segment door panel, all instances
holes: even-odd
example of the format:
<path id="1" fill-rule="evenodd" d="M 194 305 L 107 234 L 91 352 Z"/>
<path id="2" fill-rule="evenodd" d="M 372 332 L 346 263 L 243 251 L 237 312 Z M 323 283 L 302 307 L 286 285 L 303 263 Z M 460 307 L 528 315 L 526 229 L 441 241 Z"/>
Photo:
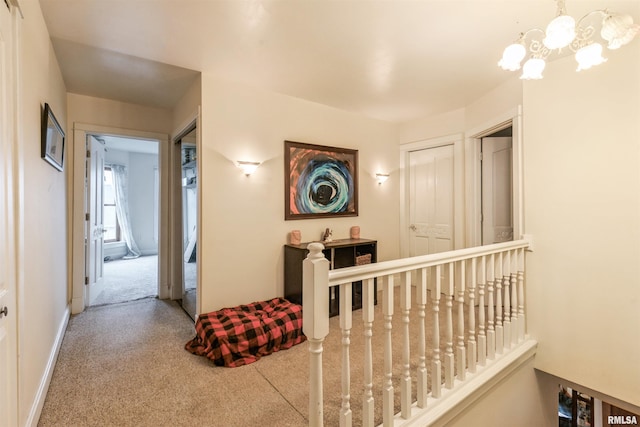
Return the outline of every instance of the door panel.
<path id="1" fill-rule="evenodd" d="M 507 137 L 482 138 L 482 244 L 485 245 L 513 240 L 512 191 L 512 137 Z"/>
<path id="2" fill-rule="evenodd" d="M 13 222 L 14 197 L 12 177 L 13 171 L 13 138 L 12 125 L 14 113 L 12 73 L 15 69 L 13 50 L 12 29 L 15 12 L 11 12 L 0 2 L 0 426 L 8 426 L 17 425 L 17 341 L 15 259 L 15 234 Z"/>
<path id="3" fill-rule="evenodd" d="M 409 179 L 410 241 L 410 256 L 415 256 L 453 250 L 453 208 L 454 204 L 453 189 L 454 174 L 453 165 L 453 144 L 439 147 L 409 152 Z"/>
<path id="4" fill-rule="evenodd" d="M 198 279 L 197 238 L 198 232 L 197 228 L 198 220 L 198 183 L 199 179 L 197 165 L 197 126 L 180 138 L 182 182 L 182 228 L 183 270 L 182 307 L 194 321 L 198 313 Z"/>
<path id="5" fill-rule="evenodd" d="M 87 195 L 87 211 L 89 218 L 86 224 L 86 230 L 85 237 L 87 254 L 86 259 L 86 276 L 88 280 L 85 295 L 85 306 L 91 305 L 104 288 L 104 254 L 103 250 L 104 244 L 103 199 L 104 170 L 105 162 L 105 149 L 104 144 L 90 134 L 87 138 L 87 150 L 89 154 L 87 161 L 88 184 Z"/>

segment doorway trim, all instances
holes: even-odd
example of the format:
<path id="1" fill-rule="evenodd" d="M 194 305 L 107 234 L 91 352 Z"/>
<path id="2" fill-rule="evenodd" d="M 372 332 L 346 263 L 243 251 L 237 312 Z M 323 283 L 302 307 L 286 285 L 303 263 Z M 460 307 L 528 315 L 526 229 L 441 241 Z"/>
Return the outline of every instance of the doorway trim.
<path id="1" fill-rule="evenodd" d="M 465 227 L 467 239 L 466 247 L 478 246 L 482 244 L 481 205 L 481 165 L 480 161 L 481 149 L 481 139 L 505 128 L 512 127 L 512 158 L 513 224 L 514 239 L 520 239 L 523 233 L 524 227 L 523 174 L 523 148 L 522 125 L 522 106 L 518 105 L 517 107 L 497 116 L 490 120 L 465 132 L 467 136 L 465 141 L 466 165 L 465 188 L 467 196 L 467 202 L 466 223 Z"/>
<path id="2" fill-rule="evenodd" d="M 410 218 L 409 199 L 410 189 L 409 156 L 411 152 L 448 145 L 453 145 L 453 153 L 454 181 L 453 185 L 454 199 L 454 224 L 453 237 L 454 249 L 460 249 L 464 242 L 464 223 L 462 214 L 464 205 L 464 133 L 457 133 L 450 135 L 407 143 L 400 145 L 400 257 L 410 257 Z"/>
<path id="3" fill-rule="evenodd" d="M 72 255 L 71 278 L 71 306 L 72 314 L 80 313 L 86 308 L 85 301 L 85 217 L 86 141 L 87 135 L 108 135 L 159 141 L 159 168 L 160 190 L 159 198 L 158 263 L 158 298 L 163 299 L 168 298 L 170 293 L 168 275 L 168 233 L 162 231 L 168 229 L 168 199 L 162 195 L 167 194 L 169 186 L 168 179 L 169 138 L 166 134 L 75 122 L 73 126 L 73 165 L 71 189 L 72 195 L 72 203 L 71 214 L 72 218 L 71 237 Z"/>

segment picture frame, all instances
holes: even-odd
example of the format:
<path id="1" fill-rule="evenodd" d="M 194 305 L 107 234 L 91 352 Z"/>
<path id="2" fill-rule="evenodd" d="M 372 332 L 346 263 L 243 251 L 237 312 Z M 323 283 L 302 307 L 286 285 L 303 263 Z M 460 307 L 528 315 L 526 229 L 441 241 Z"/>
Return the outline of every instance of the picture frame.
<path id="1" fill-rule="evenodd" d="M 65 133 L 56 118 L 49 104 L 45 103 L 43 108 L 41 132 L 41 157 L 59 171 L 63 171 L 64 165 Z"/>
<path id="2" fill-rule="evenodd" d="M 285 190 L 285 220 L 308 219 L 314 218 L 358 216 L 358 150 L 290 141 L 284 141 Z"/>

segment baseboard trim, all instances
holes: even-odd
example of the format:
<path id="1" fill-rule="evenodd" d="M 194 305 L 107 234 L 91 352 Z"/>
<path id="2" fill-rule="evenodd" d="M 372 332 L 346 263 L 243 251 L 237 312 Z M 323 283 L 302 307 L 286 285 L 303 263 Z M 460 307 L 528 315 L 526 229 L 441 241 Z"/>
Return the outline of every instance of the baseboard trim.
<path id="1" fill-rule="evenodd" d="M 54 343 L 47 362 L 44 374 L 41 379 L 40 385 L 27 419 L 26 426 L 37 427 L 38 422 L 42 411 L 55 366 L 62 343 L 67 327 L 70 316 L 70 307 L 67 306 L 64 313 L 62 321 L 58 329 Z"/>

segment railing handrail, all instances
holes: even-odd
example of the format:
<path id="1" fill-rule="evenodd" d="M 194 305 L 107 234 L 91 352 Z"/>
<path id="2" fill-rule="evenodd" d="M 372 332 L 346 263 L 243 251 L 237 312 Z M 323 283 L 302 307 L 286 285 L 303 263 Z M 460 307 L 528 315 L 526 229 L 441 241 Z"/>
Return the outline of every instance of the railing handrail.
<path id="1" fill-rule="evenodd" d="M 420 256 L 384 261 L 365 265 L 342 268 L 329 271 L 328 282 L 329 287 L 352 282 L 374 278 L 379 276 L 390 275 L 404 272 L 404 271 L 430 267 L 440 264 L 461 261 L 481 256 L 491 255 L 500 252 L 525 248 L 530 247 L 530 241 L 526 239 L 521 239 L 507 242 L 461 249 Z"/>

